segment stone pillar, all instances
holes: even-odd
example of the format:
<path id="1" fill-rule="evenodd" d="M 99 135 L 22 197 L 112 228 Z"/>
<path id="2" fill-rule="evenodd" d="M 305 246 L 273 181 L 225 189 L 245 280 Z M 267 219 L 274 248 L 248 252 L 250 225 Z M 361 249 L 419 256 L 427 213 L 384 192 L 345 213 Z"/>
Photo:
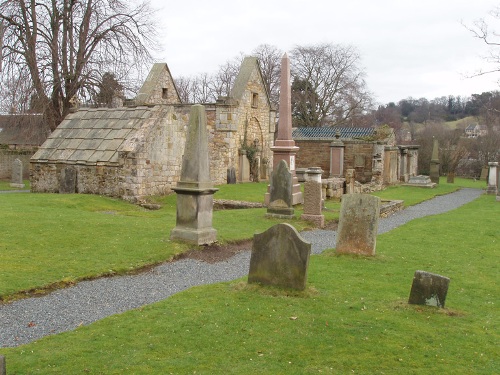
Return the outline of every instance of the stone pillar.
<path id="1" fill-rule="evenodd" d="M 295 160 L 296 152 L 300 149 L 296 146 L 292 136 L 292 122 L 291 99 L 290 68 L 290 61 L 288 55 L 285 53 L 281 61 L 280 103 L 279 108 L 279 113 L 278 134 L 274 146 L 270 147 L 273 153 L 273 171 L 275 171 L 280 162 L 284 159 L 292 175 L 292 205 L 303 203 L 303 198 L 299 183 L 295 173 Z M 269 198 L 268 193 L 265 200 L 269 203 Z"/>
<path id="2" fill-rule="evenodd" d="M 407 182 L 408 180 L 408 174 L 406 169 L 407 167 L 407 156 L 408 158 L 407 149 L 403 148 L 399 151 L 401 152 L 400 161 L 400 169 L 399 167 L 400 172 L 399 179 L 402 182 Z"/>
<path id="3" fill-rule="evenodd" d="M 305 183 L 304 190 L 304 208 L 302 216 L 301 214 L 301 219 L 314 223 L 316 227 L 323 228 L 324 226 L 324 217 L 321 213 L 323 205 L 322 192 L 322 183 L 321 176 L 323 172 L 320 167 L 308 168 L 308 179 Z"/>
<path id="4" fill-rule="evenodd" d="M 498 185 L 498 179 L 497 175 L 498 171 L 498 162 L 490 162 L 488 163 L 489 169 L 487 193 L 487 194 L 496 195 L 497 193 Z"/>
<path id="5" fill-rule="evenodd" d="M 186 137 L 186 141 L 182 164 L 180 180 L 174 190 L 177 195 L 177 207 L 176 226 L 171 232 L 170 238 L 174 240 L 180 240 L 200 245 L 216 242 L 216 230 L 212 227 L 213 195 L 218 189 L 214 188 L 210 179 L 207 124 L 205 107 L 201 105 L 193 105 L 191 108 L 188 131 Z"/>
<path id="6" fill-rule="evenodd" d="M 430 178 L 433 183 L 439 184 L 440 167 L 439 156 L 439 149 L 438 140 L 434 138 L 433 141 L 433 147 L 432 156 L 430 164 Z"/>
<path id="7" fill-rule="evenodd" d="M 344 143 L 340 139 L 340 134 L 338 131 L 335 136 L 336 139 L 330 144 L 330 166 L 329 177 L 342 177 L 344 173 L 343 165 L 344 163 L 344 151 L 345 147 Z"/>
<path id="8" fill-rule="evenodd" d="M 354 194 L 355 190 L 355 169 L 347 169 L 346 174 L 346 194 Z"/>
<path id="9" fill-rule="evenodd" d="M 15 188 L 19 188 L 21 189 L 25 187 L 25 185 L 23 181 L 23 167 L 22 162 L 20 159 L 16 158 L 13 162 L 12 167 L 12 176 L 10 186 Z"/>

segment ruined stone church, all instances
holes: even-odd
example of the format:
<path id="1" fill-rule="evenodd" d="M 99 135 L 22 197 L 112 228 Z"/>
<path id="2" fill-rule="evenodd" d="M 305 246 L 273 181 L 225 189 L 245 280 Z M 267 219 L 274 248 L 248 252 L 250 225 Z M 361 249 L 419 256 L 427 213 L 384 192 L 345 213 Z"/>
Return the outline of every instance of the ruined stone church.
<path id="1" fill-rule="evenodd" d="M 135 202 L 146 196 L 169 193 L 179 179 L 191 104 L 182 103 L 167 64 L 159 63 L 154 65 L 136 98 L 134 106 L 111 108 L 80 108 L 66 117 L 31 159 L 31 187 L 33 192 L 70 192 L 96 194 L 117 197 Z M 253 57 L 245 57 L 229 96 L 221 98 L 215 103 L 205 104 L 209 139 L 210 175 L 214 184 L 226 183 L 229 169 L 234 171 L 238 182 L 248 181 L 250 177 L 249 163 L 244 151 L 249 147 L 256 151 L 257 170 L 261 178 L 267 178 L 267 165 L 272 165 L 272 146 L 275 129 L 276 113 L 272 107 L 257 59 Z"/>

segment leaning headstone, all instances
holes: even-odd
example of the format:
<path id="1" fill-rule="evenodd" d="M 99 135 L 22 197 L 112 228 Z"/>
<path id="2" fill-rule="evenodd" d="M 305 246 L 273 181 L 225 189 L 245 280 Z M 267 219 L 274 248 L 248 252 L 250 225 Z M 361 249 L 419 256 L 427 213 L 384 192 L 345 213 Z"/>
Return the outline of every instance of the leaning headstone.
<path id="1" fill-rule="evenodd" d="M 488 164 L 489 168 L 488 181 L 487 194 L 494 195 L 496 195 L 498 186 L 497 185 L 498 162 L 489 162 Z"/>
<path id="2" fill-rule="evenodd" d="M 433 183 L 439 184 L 440 169 L 439 154 L 439 146 L 438 141 L 435 137 L 433 140 L 433 147 L 432 156 L 430 164 L 430 178 Z"/>
<path id="3" fill-rule="evenodd" d="M 209 166 L 208 139 L 206 114 L 204 106 L 198 104 L 191 107 L 188 129 L 182 165 L 180 180 L 174 190 L 177 195 L 177 203 L 176 226 L 171 232 L 170 239 L 181 240 L 199 245 L 215 243 L 217 231 L 212 226 L 213 204 L 213 195 L 218 189 L 214 188 L 210 179 Z"/>
<path id="4" fill-rule="evenodd" d="M 61 170 L 59 184 L 59 194 L 71 194 L 76 192 L 77 176 L 77 170 L 73 167 L 66 167 Z"/>
<path id="5" fill-rule="evenodd" d="M 380 198 L 367 194 L 344 194 L 342 199 L 336 244 L 336 253 L 368 255 L 375 255 L 376 245 L 376 239 L 378 228 L 378 223 L 380 212 Z"/>
<path id="6" fill-rule="evenodd" d="M 322 172 L 321 168 L 316 167 L 307 169 L 308 180 L 304 183 L 304 199 L 303 214 L 301 215 L 301 219 L 314 223 L 314 225 L 320 228 L 324 228 L 324 215 L 322 215 L 323 200 L 322 193 L 322 183 L 321 178 Z"/>
<path id="7" fill-rule="evenodd" d="M 1 355 L 0 356 L 0 375 L 6 375 L 6 366 L 5 357 Z"/>
<path id="8" fill-rule="evenodd" d="M 270 192 L 270 199 L 266 216 L 280 218 L 293 218 L 294 214 L 292 195 L 293 184 L 292 179 L 292 174 L 288 168 L 286 161 L 281 160 L 276 170 L 274 170 L 271 177 Z"/>
<path id="9" fill-rule="evenodd" d="M 444 306 L 450 280 L 449 278 L 439 275 L 417 270 L 414 275 L 410 294 L 408 303 L 411 304 L 434 306 L 443 308 Z"/>
<path id="10" fill-rule="evenodd" d="M 300 290 L 304 290 L 306 286 L 308 265 L 311 249 L 311 243 L 304 241 L 294 227 L 285 223 L 281 223 L 274 226 L 262 233 L 254 235 L 248 278 L 248 283 L 257 283 L 285 288 Z"/>
<path id="11" fill-rule="evenodd" d="M 12 177 L 11 181 L 10 186 L 16 188 L 21 188 L 21 189 L 25 187 L 25 185 L 23 182 L 23 167 L 22 163 L 20 159 L 16 158 L 13 162 L 12 167 Z"/>
<path id="12" fill-rule="evenodd" d="M 227 169 L 227 184 L 236 184 L 236 172 L 234 167 L 232 167 Z"/>

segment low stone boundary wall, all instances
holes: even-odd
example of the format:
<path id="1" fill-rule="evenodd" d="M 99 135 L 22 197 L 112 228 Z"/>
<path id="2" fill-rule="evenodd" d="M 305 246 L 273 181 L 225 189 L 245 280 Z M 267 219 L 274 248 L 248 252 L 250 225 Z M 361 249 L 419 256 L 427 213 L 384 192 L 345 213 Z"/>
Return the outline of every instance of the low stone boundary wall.
<path id="1" fill-rule="evenodd" d="M 404 209 L 404 201 L 402 200 L 396 200 L 392 201 L 386 200 L 382 200 L 381 202 L 380 213 L 380 217 L 384 218 L 390 216 L 395 213 Z"/>

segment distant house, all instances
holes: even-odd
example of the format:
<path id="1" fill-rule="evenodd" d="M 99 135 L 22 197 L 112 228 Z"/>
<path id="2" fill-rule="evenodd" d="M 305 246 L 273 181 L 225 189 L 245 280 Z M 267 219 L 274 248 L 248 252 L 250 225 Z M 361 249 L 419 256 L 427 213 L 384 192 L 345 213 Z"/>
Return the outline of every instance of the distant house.
<path id="1" fill-rule="evenodd" d="M 345 127 L 306 127 L 292 129 L 292 136 L 298 149 L 296 157 L 296 168 L 321 167 L 324 172 L 322 178 L 333 177 L 344 177 L 347 169 L 355 169 L 355 178 L 359 183 L 364 184 L 377 180 L 378 184 L 390 185 L 401 181 L 407 182 L 410 177 L 417 174 L 418 158 L 418 146 L 413 145 L 397 146 L 395 142 L 395 136 L 392 130 L 384 129 Z M 335 152 L 340 148 L 342 152 Z"/>
<path id="2" fill-rule="evenodd" d="M 488 134 L 488 130 L 487 126 L 483 125 L 475 124 L 471 124 L 466 127 L 465 132 L 467 138 L 476 138 L 480 136 L 485 136 Z"/>
<path id="3" fill-rule="evenodd" d="M 13 160 L 20 159 L 24 166 L 23 170 L 24 178 L 29 178 L 29 166 L 30 158 L 43 143 L 47 138 L 51 131 L 44 124 L 42 115 L 36 114 L 25 114 L 19 115 L 0 115 L 0 178 L 5 179 L 11 179 Z"/>
<path id="4" fill-rule="evenodd" d="M 74 192 L 97 194 L 120 197 L 134 202 L 145 196 L 169 193 L 179 180 L 191 104 L 182 104 L 167 64 L 160 63 L 154 65 L 135 100 L 134 107 L 82 109 L 68 115 L 31 159 L 31 180 L 32 192 L 59 192 L 62 179 L 66 176 L 76 176 L 74 183 Z M 229 169 L 234 170 L 238 181 L 248 181 L 250 177 L 247 158 L 244 151 L 246 145 L 257 147 L 257 162 L 272 160 L 271 146 L 275 129 L 275 110 L 271 108 L 268 94 L 257 59 L 253 57 L 245 57 L 229 97 L 220 99 L 215 103 L 205 104 L 209 134 L 209 147 L 211 180 L 216 184 L 226 183 Z M 265 168 L 260 168 L 261 173 L 266 174 Z"/>

